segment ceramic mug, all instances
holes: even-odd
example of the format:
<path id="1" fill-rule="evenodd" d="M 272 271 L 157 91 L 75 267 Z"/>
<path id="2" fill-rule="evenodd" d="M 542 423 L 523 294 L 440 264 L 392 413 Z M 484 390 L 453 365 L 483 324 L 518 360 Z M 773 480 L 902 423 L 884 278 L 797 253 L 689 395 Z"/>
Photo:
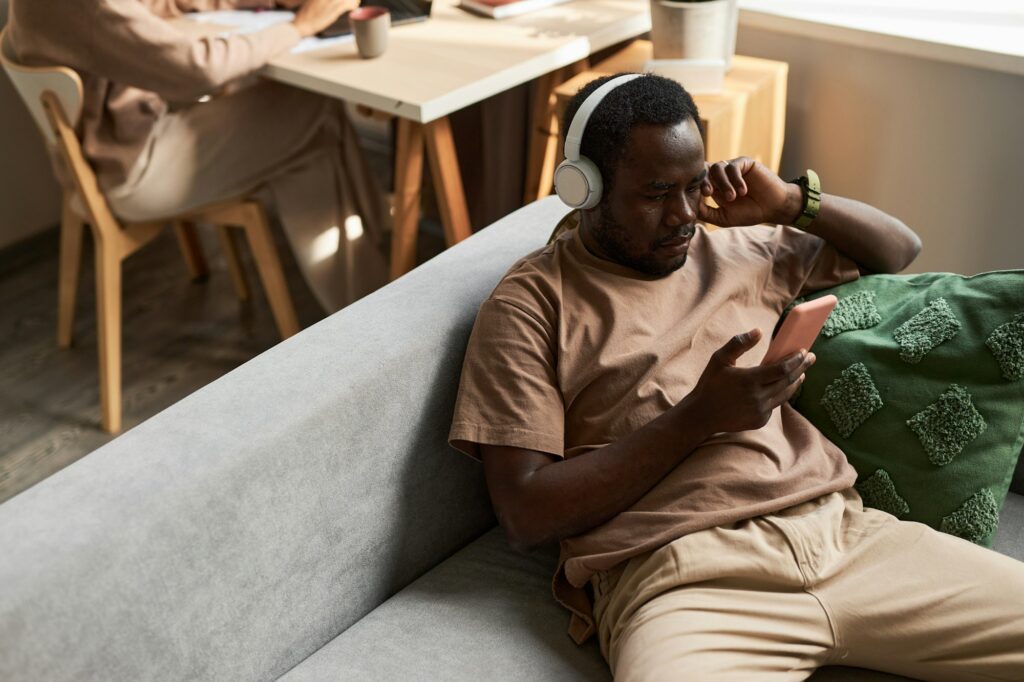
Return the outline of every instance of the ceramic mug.
<path id="1" fill-rule="evenodd" d="M 389 10 L 383 7 L 367 6 L 352 10 L 349 14 L 349 19 L 360 56 L 364 58 L 373 58 L 381 55 L 386 51 L 388 43 L 388 37 L 391 19 Z"/>

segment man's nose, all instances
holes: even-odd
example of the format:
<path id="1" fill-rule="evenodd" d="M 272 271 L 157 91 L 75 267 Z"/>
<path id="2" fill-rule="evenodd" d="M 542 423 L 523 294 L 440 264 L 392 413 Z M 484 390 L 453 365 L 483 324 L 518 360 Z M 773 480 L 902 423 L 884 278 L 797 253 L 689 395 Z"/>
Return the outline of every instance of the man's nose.
<path id="1" fill-rule="evenodd" d="M 696 221 L 697 217 L 695 207 L 691 205 L 686 193 L 684 192 L 672 196 L 666 206 L 666 210 L 663 221 L 670 226 L 675 227 L 692 223 Z"/>

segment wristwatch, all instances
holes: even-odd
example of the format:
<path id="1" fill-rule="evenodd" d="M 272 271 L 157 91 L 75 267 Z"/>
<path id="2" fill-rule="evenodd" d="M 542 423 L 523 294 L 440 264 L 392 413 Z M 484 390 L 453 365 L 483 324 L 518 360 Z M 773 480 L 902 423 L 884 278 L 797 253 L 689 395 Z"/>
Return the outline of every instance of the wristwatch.
<path id="1" fill-rule="evenodd" d="M 791 181 L 801 187 L 803 198 L 803 203 L 801 211 L 794 225 L 801 229 L 807 228 L 819 214 L 821 202 L 821 187 L 820 180 L 816 172 L 811 169 L 806 169 L 806 175 Z"/>

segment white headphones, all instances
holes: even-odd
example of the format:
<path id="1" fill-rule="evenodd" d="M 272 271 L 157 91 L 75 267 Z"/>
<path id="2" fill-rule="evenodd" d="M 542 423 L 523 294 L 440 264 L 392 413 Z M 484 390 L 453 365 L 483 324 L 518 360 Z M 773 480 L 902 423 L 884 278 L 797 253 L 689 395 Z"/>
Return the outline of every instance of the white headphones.
<path id="1" fill-rule="evenodd" d="M 585 99 L 574 116 L 567 133 L 564 148 L 565 160 L 555 169 L 554 182 L 556 193 L 563 202 L 575 209 L 587 209 L 595 207 L 600 202 L 603 186 L 601 174 L 596 164 L 588 158 L 580 154 L 581 142 L 588 120 L 601 102 L 611 90 L 627 82 L 642 76 L 644 74 L 628 74 L 611 79 L 599 87 Z"/>

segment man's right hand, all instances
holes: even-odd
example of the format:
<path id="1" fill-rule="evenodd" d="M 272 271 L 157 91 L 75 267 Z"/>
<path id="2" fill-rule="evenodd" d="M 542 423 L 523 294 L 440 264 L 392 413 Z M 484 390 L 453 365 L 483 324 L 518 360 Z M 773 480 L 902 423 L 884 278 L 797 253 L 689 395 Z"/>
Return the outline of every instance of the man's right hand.
<path id="1" fill-rule="evenodd" d="M 299 8 L 293 21 L 296 28 L 304 38 L 317 34 L 335 22 L 344 13 L 359 7 L 359 0 L 305 0 Z"/>
<path id="2" fill-rule="evenodd" d="M 706 428 L 710 433 L 731 432 L 759 429 L 767 423 L 774 409 L 791 398 L 804 380 L 804 374 L 815 362 L 814 354 L 802 350 L 787 357 L 776 363 L 749 368 L 737 367 L 736 361 L 757 344 L 761 337 L 761 330 L 755 329 L 731 338 L 724 346 L 714 353 L 691 395 L 695 407 L 704 418 Z"/>

